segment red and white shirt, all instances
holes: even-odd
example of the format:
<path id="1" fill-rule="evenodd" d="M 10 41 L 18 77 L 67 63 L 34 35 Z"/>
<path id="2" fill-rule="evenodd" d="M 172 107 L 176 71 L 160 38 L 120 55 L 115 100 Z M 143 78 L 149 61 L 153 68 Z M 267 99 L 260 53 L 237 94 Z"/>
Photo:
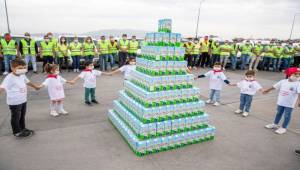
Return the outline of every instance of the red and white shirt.
<path id="1" fill-rule="evenodd" d="M 79 75 L 80 78 L 84 80 L 84 82 L 83 87 L 88 88 L 96 88 L 96 77 L 101 75 L 102 73 L 101 71 L 95 70 L 86 69 L 82 71 Z"/>
<path id="2" fill-rule="evenodd" d="M 222 71 L 217 71 L 211 70 L 204 74 L 206 76 L 204 77 L 209 77 L 209 89 L 218 90 L 222 90 L 223 87 L 225 83 L 224 84 L 224 80 L 226 80 L 227 79 L 225 75 Z"/>
<path id="3" fill-rule="evenodd" d="M 273 86 L 275 89 L 279 90 L 279 96 L 278 94 L 277 104 L 281 106 L 287 107 L 294 108 L 298 98 L 298 94 L 300 93 L 300 83 L 299 81 L 291 82 L 287 79 L 285 79 L 280 81 Z"/>
<path id="4" fill-rule="evenodd" d="M 44 82 L 42 84 L 48 88 L 48 94 L 50 98 L 50 100 L 60 100 L 65 98 L 65 96 L 63 84 L 67 83 L 66 82 L 66 80 L 59 75 L 48 75 L 48 76 Z"/>

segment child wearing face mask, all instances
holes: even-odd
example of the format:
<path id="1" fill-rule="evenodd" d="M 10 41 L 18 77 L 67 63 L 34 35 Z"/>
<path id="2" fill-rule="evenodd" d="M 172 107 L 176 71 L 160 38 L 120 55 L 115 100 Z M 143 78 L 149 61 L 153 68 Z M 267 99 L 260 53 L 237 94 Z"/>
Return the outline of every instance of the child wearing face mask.
<path id="1" fill-rule="evenodd" d="M 262 87 L 261 86 L 255 79 L 255 71 L 250 70 L 245 73 L 245 79 L 241 81 L 236 84 L 231 84 L 234 86 L 238 86 L 236 87 L 240 88 L 240 104 L 239 109 L 238 109 L 234 112 L 237 114 L 241 114 L 245 117 L 247 117 L 249 114 L 250 109 L 253 97 L 257 91 L 262 91 Z"/>
<path id="2" fill-rule="evenodd" d="M 112 75 L 116 73 L 120 72 L 124 73 L 124 78 L 125 80 L 129 80 L 130 78 L 130 74 L 132 70 L 135 70 L 136 66 L 136 62 L 135 58 L 130 58 L 127 64 L 121 67 L 120 68 L 109 73 L 108 74 L 108 75 Z"/>
<path id="3" fill-rule="evenodd" d="M 96 86 L 96 78 L 102 75 L 102 74 L 106 75 L 109 73 L 102 72 L 94 69 L 94 67 L 93 62 L 90 61 L 86 61 L 85 64 L 85 68 L 78 76 L 74 78 L 71 82 L 74 83 L 80 78 L 84 80 L 84 84 L 83 85 L 85 89 L 85 103 L 90 106 L 92 105 L 92 103 L 96 104 L 100 103 L 96 100 L 95 94 Z"/>
<path id="4" fill-rule="evenodd" d="M 34 133 L 34 131 L 27 129 L 25 125 L 25 120 L 27 101 L 27 85 L 36 89 L 37 91 L 38 87 L 35 84 L 31 83 L 27 78 L 25 74 L 27 72 L 27 68 L 26 64 L 23 60 L 15 59 L 17 60 L 12 60 L 11 65 L 12 73 L 8 74 L 4 79 L 0 86 L 0 94 L 2 91 L 6 91 L 7 97 L 7 103 L 11 112 L 11 123 L 12 129 L 14 136 L 19 137 L 17 138 L 22 138 L 30 136 Z"/>
<path id="5" fill-rule="evenodd" d="M 64 78 L 59 75 L 59 67 L 55 64 L 50 64 L 48 63 L 44 68 L 48 75 L 44 82 L 40 85 L 38 87 L 39 89 L 43 87 L 47 87 L 48 89 L 48 94 L 50 98 L 50 115 L 55 117 L 58 116 L 59 116 L 59 114 L 67 115 L 69 113 L 63 109 L 63 103 L 65 96 L 63 84 L 68 83 L 72 84 L 72 82 L 70 81 L 65 80 Z"/>
<path id="6" fill-rule="evenodd" d="M 209 86 L 210 92 L 209 99 L 205 102 L 208 104 L 213 103 L 214 106 L 219 106 L 220 104 L 220 93 L 225 83 L 229 85 L 230 83 L 227 79 L 225 75 L 222 70 L 222 66 L 221 63 L 217 62 L 216 62 L 213 67 L 213 69 L 202 75 L 199 75 L 198 78 L 210 77 L 209 78 Z"/>
<path id="7" fill-rule="evenodd" d="M 264 90 L 262 94 L 266 94 L 275 89 L 279 90 L 279 92 L 277 102 L 277 114 L 276 114 L 274 122 L 265 126 L 265 128 L 270 129 L 278 129 L 274 132 L 278 134 L 282 134 L 286 133 L 291 117 L 292 111 L 295 106 L 298 99 L 298 107 L 300 107 L 300 68 L 295 69 L 290 71 L 290 76 L 286 79 L 280 81 L 268 89 Z M 279 122 L 284 114 L 284 120 L 282 126 L 279 126 Z"/>

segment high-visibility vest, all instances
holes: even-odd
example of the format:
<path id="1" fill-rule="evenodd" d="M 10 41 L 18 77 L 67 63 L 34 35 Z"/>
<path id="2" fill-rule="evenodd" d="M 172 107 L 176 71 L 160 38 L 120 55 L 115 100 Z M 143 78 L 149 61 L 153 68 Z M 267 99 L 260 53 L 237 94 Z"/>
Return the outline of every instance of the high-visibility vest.
<path id="1" fill-rule="evenodd" d="M 35 41 L 31 39 L 29 42 L 29 46 L 28 43 L 28 41 L 24 39 L 21 39 L 20 42 L 22 45 L 22 51 L 24 56 L 29 54 L 33 56 L 37 55 L 36 54 L 36 50 L 35 47 L 36 43 Z M 30 54 L 29 52 L 30 50 Z"/>
<path id="2" fill-rule="evenodd" d="M 50 42 L 52 42 L 54 46 L 54 49 L 57 53 L 58 49 L 58 40 L 57 39 L 53 37 L 53 38 L 50 39 Z"/>
<path id="3" fill-rule="evenodd" d="M 114 54 L 117 53 L 117 42 L 113 41 L 115 42 L 109 42 L 109 52 L 110 54 Z"/>
<path id="4" fill-rule="evenodd" d="M 82 44 L 78 42 L 79 43 L 72 42 L 71 44 L 70 42 L 69 49 L 70 47 L 71 56 L 80 56 L 83 54 L 81 52 Z"/>
<path id="5" fill-rule="evenodd" d="M 223 56 L 230 56 L 230 53 L 232 49 L 230 45 L 226 44 L 224 44 L 220 46 L 220 55 Z"/>
<path id="6" fill-rule="evenodd" d="M 194 45 L 192 42 L 191 44 L 187 43 L 185 45 L 185 54 L 192 54 L 194 46 Z"/>
<path id="7" fill-rule="evenodd" d="M 252 47 L 253 46 L 245 44 L 241 46 L 241 53 L 244 54 L 251 55 L 251 51 Z"/>
<path id="8" fill-rule="evenodd" d="M 208 52 L 209 48 L 209 41 L 202 41 L 201 43 L 201 47 L 200 51 L 203 52 Z"/>
<path id="9" fill-rule="evenodd" d="M 109 42 L 105 40 L 104 42 L 101 40 L 99 40 L 98 43 L 99 53 L 102 54 L 108 54 L 109 52 Z"/>
<path id="10" fill-rule="evenodd" d="M 196 43 L 198 44 L 194 44 L 194 48 L 193 49 L 192 54 L 197 55 L 201 54 L 200 53 L 200 47 L 201 47 L 200 43 Z"/>
<path id="11" fill-rule="evenodd" d="M 255 45 L 253 49 L 253 53 L 256 54 L 258 54 L 262 52 L 263 50 L 263 46 L 261 45 Z"/>
<path id="12" fill-rule="evenodd" d="M 62 44 L 59 43 L 58 46 L 58 57 L 63 57 L 68 56 L 68 45 Z"/>
<path id="13" fill-rule="evenodd" d="M 236 56 L 238 51 L 238 45 L 236 44 L 232 44 L 231 47 L 232 51 L 231 49 L 231 55 L 232 55 Z"/>
<path id="14" fill-rule="evenodd" d="M 274 47 L 273 50 L 274 50 L 274 54 L 273 58 L 281 58 L 283 54 L 283 48 L 281 47 Z"/>
<path id="15" fill-rule="evenodd" d="M 137 42 L 139 41 L 130 41 L 129 44 L 129 48 L 128 52 L 131 53 L 137 53 L 139 43 Z"/>
<path id="16" fill-rule="evenodd" d="M 54 44 L 51 42 L 50 41 L 47 43 L 44 41 L 42 41 L 41 44 L 42 55 L 43 57 L 46 56 L 53 56 Z"/>
<path id="17" fill-rule="evenodd" d="M 283 55 L 282 58 L 290 58 L 294 56 L 295 55 L 295 51 L 293 47 L 285 47 L 283 51 Z"/>
<path id="18" fill-rule="evenodd" d="M 273 47 L 274 46 L 268 45 L 264 47 L 264 52 L 265 52 L 264 56 L 267 57 L 274 57 L 274 51 Z"/>
<path id="19" fill-rule="evenodd" d="M 1 39 L 1 43 L 2 51 L 4 55 L 16 55 L 17 53 L 17 52 L 16 45 L 15 47 L 16 41 L 15 40 L 11 40 L 7 43 L 8 42 L 4 39 Z"/>
<path id="20" fill-rule="evenodd" d="M 214 43 L 213 43 L 211 47 L 212 49 L 212 54 L 216 55 L 220 55 L 220 45 L 218 45 Z"/>
<path id="21" fill-rule="evenodd" d="M 83 52 L 84 56 L 94 56 L 95 54 L 94 49 L 95 47 L 94 43 L 87 43 L 85 42 L 83 46 Z"/>
<path id="22" fill-rule="evenodd" d="M 127 40 L 124 41 L 122 38 L 121 40 L 119 40 L 120 47 L 120 51 L 127 51 L 128 49 L 129 41 Z"/>

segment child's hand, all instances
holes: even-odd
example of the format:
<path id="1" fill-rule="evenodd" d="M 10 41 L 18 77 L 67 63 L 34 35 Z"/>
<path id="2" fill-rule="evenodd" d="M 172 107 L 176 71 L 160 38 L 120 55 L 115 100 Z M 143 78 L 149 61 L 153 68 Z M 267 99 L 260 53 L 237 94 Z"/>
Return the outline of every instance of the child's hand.
<path id="1" fill-rule="evenodd" d="M 267 90 L 262 90 L 262 94 L 266 94 L 270 91 Z"/>
<path id="2" fill-rule="evenodd" d="M 75 83 L 75 81 L 73 80 L 69 81 L 66 82 L 72 85 L 76 84 Z"/>

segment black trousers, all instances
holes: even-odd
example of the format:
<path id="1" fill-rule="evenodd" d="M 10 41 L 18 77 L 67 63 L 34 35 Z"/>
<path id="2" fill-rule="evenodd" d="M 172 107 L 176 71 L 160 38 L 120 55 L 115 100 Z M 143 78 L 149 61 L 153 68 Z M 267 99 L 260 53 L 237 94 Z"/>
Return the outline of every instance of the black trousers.
<path id="1" fill-rule="evenodd" d="M 132 58 L 136 58 L 137 57 L 137 53 L 128 53 L 129 58 L 131 59 Z"/>
<path id="2" fill-rule="evenodd" d="M 54 59 L 53 56 L 43 56 L 43 70 L 44 72 L 44 68 L 47 63 L 53 64 L 54 63 Z"/>
<path id="3" fill-rule="evenodd" d="M 57 60 L 58 64 L 60 69 L 62 69 L 62 66 L 65 65 L 65 68 L 67 71 L 69 67 L 67 66 L 69 65 L 68 62 L 68 57 L 66 56 L 64 57 L 58 57 Z"/>
<path id="4" fill-rule="evenodd" d="M 25 129 L 25 122 L 26 108 L 27 104 L 26 102 L 18 105 L 9 105 L 9 108 L 11 112 L 11 124 L 13 132 L 13 134 L 19 133 L 20 132 Z"/>
<path id="5" fill-rule="evenodd" d="M 300 61 L 300 56 L 294 56 L 294 61 L 293 65 L 296 67 L 299 67 Z"/>
<path id="6" fill-rule="evenodd" d="M 119 52 L 119 67 L 121 67 L 126 64 L 126 62 L 128 54 L 127 52 Z"/>
<path id="7" fill-rule="evenodd" d="M 202 67 L 211 65 L 210 64 L 210 56 L 208 52 L 202 52 L 200 58 L 200 66 Z"/>
<path id="8" fill-rule="evenodd" d="M 189 67 L 193 67 L 193 56 L 190 54 L 185 54 L 185 60 L 187 60 L 187 66 Z"/>
<path id="9" fill-rule="evenodd" d="M 220 62 L 220 55 L 218 54 L 213 54 L 212 56 L 211 63 L 211 67 L 213 67 L 214 63 L 219 62 Z"/>

